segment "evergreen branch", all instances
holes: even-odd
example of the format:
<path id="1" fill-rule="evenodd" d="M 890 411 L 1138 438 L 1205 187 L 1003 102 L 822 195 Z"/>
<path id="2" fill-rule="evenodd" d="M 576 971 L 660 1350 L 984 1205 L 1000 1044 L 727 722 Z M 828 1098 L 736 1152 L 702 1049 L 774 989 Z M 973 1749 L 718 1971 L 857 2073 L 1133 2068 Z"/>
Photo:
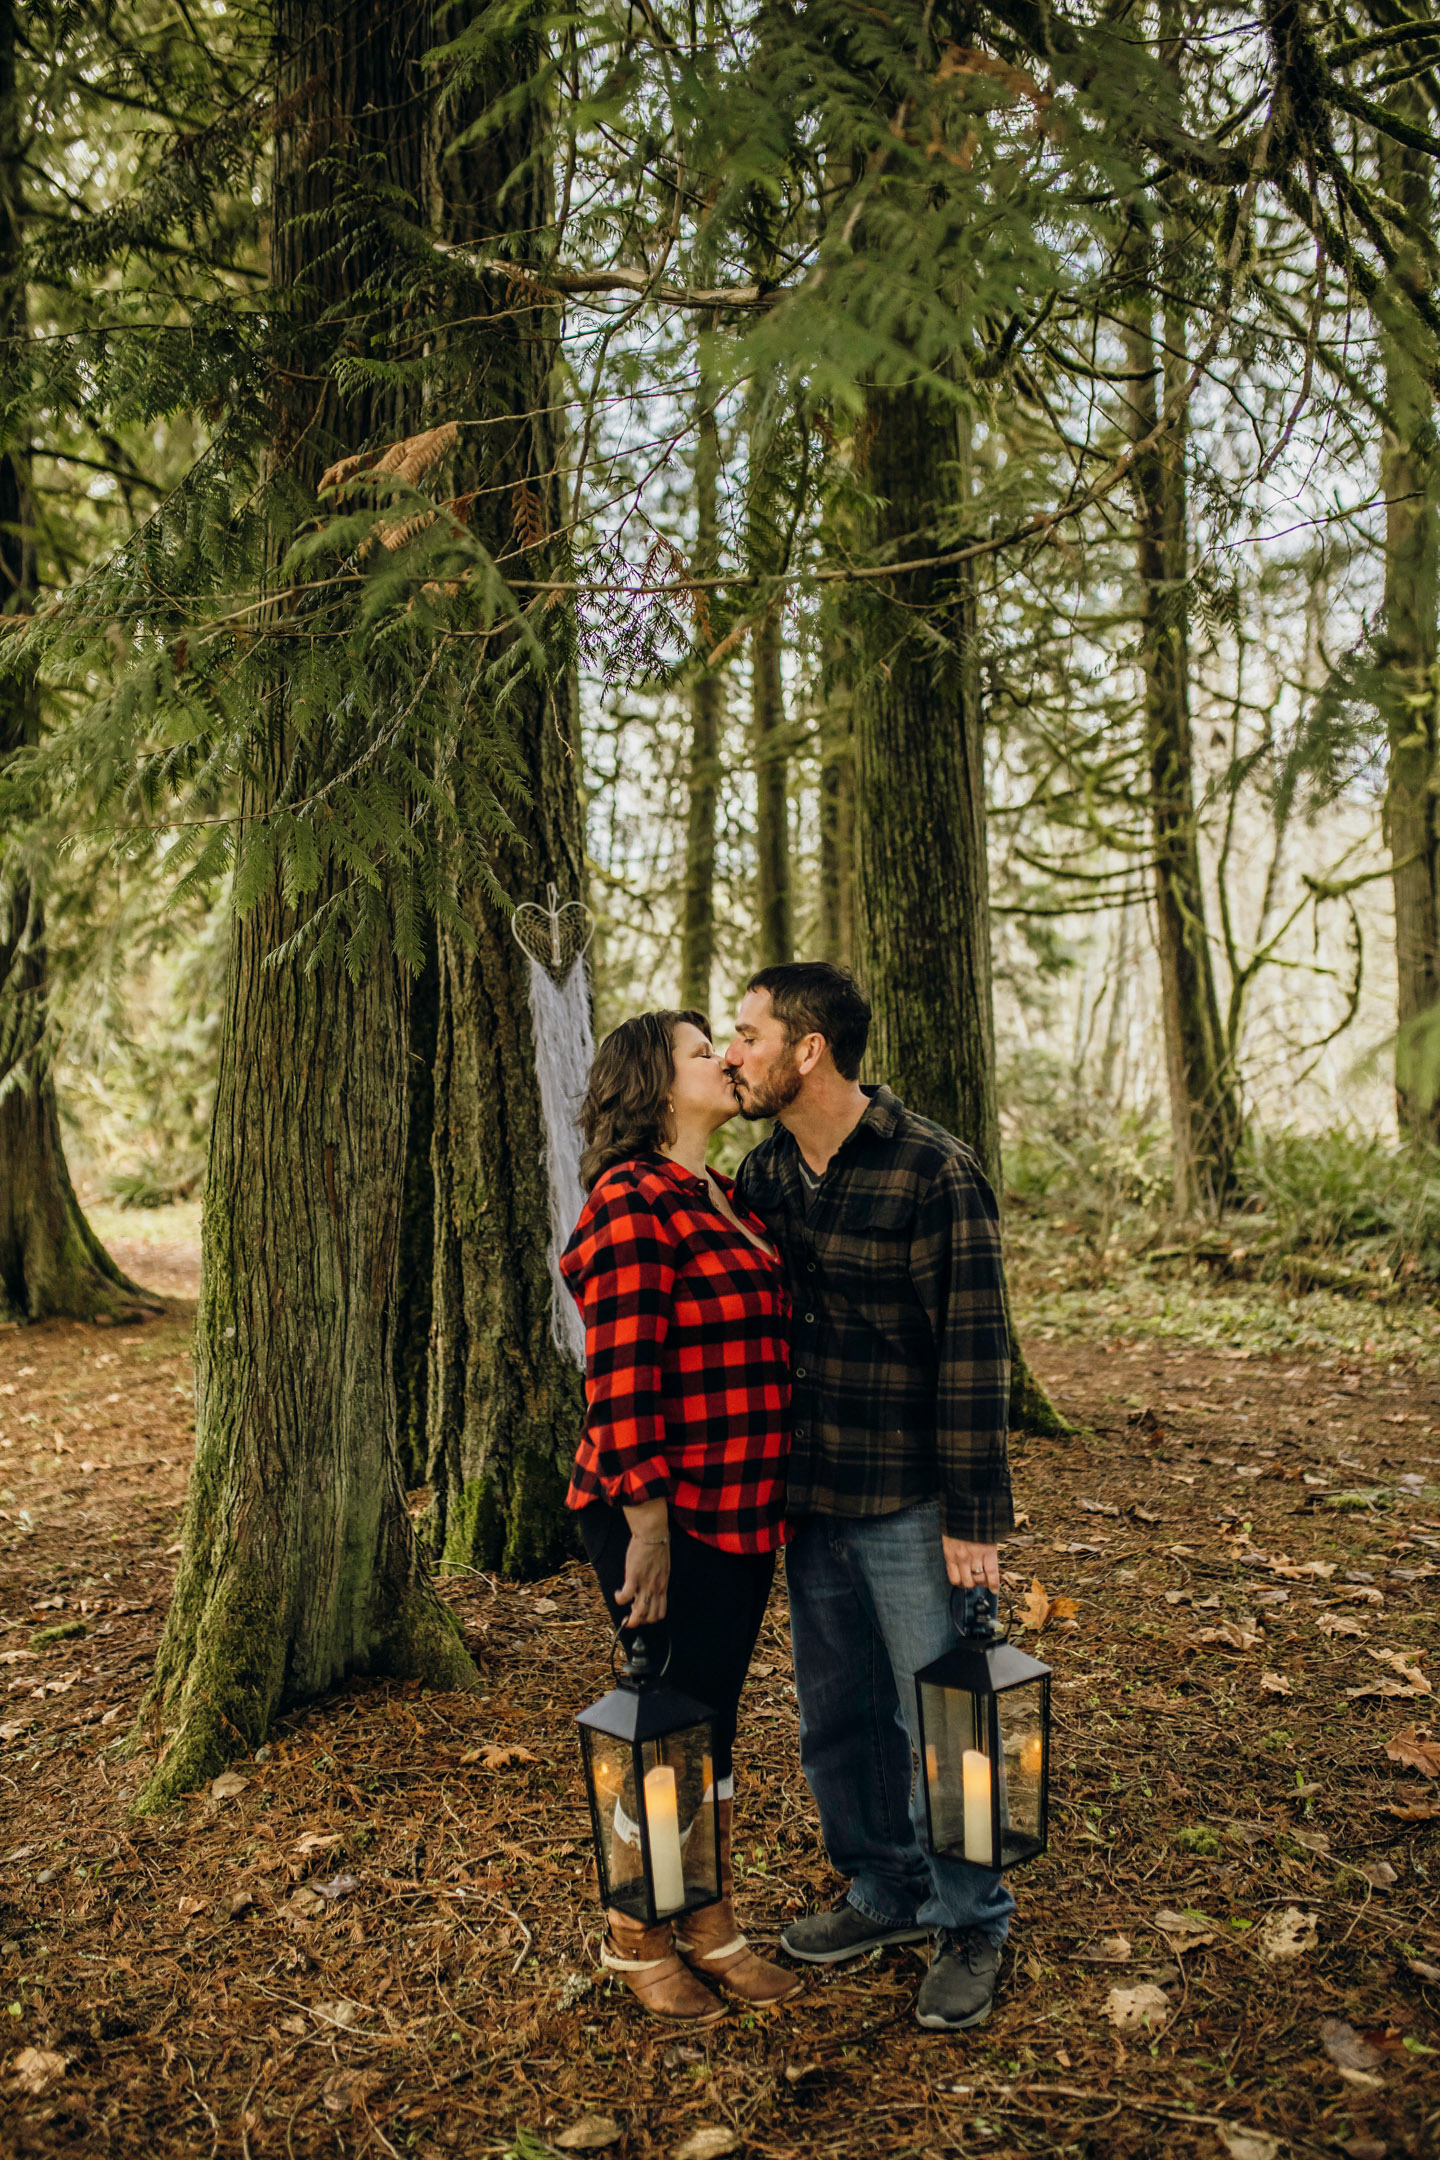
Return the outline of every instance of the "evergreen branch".
<path id="1" fill-rule="evenodd" d="M 1440 158 L 1440 139 L 1359 93 L 1339 83 L 1330 85 L 1328 95 L 1335 104 L 1382 134 L 1433 159 Z"/>

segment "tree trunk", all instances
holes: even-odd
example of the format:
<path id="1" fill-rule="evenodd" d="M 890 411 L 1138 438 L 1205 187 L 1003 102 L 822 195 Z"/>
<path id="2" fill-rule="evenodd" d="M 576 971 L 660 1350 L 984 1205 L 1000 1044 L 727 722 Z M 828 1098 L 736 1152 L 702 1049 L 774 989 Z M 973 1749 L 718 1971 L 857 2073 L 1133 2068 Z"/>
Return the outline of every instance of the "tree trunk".
<path id="1" fill-rule="evenodd" d="M 572 1545 L 563 1497 L 584 1408 L 581 1372 L 553 1334 L 547 1172 L 529 998 L 529 964 L 511 934 L 508 916 L 477 883 L 463 900 L 470 941 L 441 929 L 434 1080 L 434 1279 L 428 1394 L 428 1477 L 434 1501 L 424 1530 L 441 1564 L 532 1574 L 547 1571 Z M 526 541 L 526 575 L 564 577 L 564 504 L 556 423 L 558 320 L 547 306 L 518 310 L 503 278 L 479 279 L 465 305 L 467 374 L 456 381 L 457 407 L 488 422 L 466 436 L 483 444 L 483 483 L 471 526 L 498 559 Z M 553 882 L 561 904 L 583 897 L 584 871 L 572 614 L 537 603 L 530 620 L 547 653 L 543 669 L 517 655 L 506 718 L 530 797 L 507 805 L 515 830 L 490 847 L 488 867 L 513 901 L 542 900 Z M 520 233 L 523 252 L 551 217 L 540 112 L 526 105 L 441 167 L 446 236 L 497 253 L 497 235 Z M 535 38 L 516 30 L 505 55 L 508 75 L 522 81 L 540 62 Z M 506 87 L 497 77 L 470 86 L 477 112 Z"/>
<path id="2" fill-rule="evenodd" d="M 1234 1071 L 1226 1049 L 1216 992 L 1200 862 L 1194 794 L 1186 591 L 1189 569 L 1185 423 L 1182 416 L 1155 449 L 1135 460 L 1134 483 L 1137 508 L 1136 557 L 1141 590 L 1145 754 L 1153 846 L 1158 951 L 1172 1133 L 1174 1205 L 1181 1216 L 1221 1207 L 1231 1190 L 1242 1121 Z M 1183 316 L 1166 318 L 1164 362 L 1157 366 L 1148 281 L 1125 326 L 1128 366 L 1137 379 L 1131 385 L 1128 421 L 1137 441 L 1154 429 L 1158 414 L 1156 373 L 1161 375 L 1168 410 L 1188 379 Z"/>
<path id="3" fill-rule="evenodd" d="M 874 1008 L 870 1069 L 890 1081 L 911 1108 L 944 1126 L 975 1150 L 998 1195 L 1003 1193 L 995 1074 L 982 720 L 975 654 L 975 592 L 970 572 L 925 571 L 906 575 L 896 603 L 882 589 L 874 595 L 855 703 L 855 838 L 859 975 Z M 875 557 L 938 553 L 954 518 L 945 516 L 968 492 L 965 443 L 954 407 L 917 387 L 871 392 L 868 486 L 878 505 L 871 537 Z M 1031 1373 L 1012 1327 L 1012 1424 L 1031 1430 L 1067 1431 Z M 925 620 L 944 644 L 914 635 L 915 620 Z"/>
<path id="4" fill-rule="evenodd" d="M 407 1106 L 408 985 L 386 935 L 377 937 L 361 980 L 352 981 L 341 954 L 271 967 L 268 958 L 297 925 L 296 913 L 273 887 L 234 927 L 203 1222 L 204 1280 L 196 1334 L 197 1444 L 179 1576 L 142 1722 L 163 1749 L 141 1806 L 155 1808 L 196 1785 L 237 1749 L 255 1746 L 276 1711 L 364 1670 L 462 1688 L 477 1678 L 452 1622 L 423 1577 L 398 1461 L 393 1357 Z M 281 98 L 310 84 L 305 106 L 277 138 L 271 265 L 278 299 L 289 298 L 303 406 L 282 415 L 296 480 L 314 487 L 326 450 L 372 430 L 392 439 L 414 419 L 403 391 L 340 405 L 327 375 L 333 339 L 360 337 L 358 307 L 341 333 L 314 325 L 384 270 L 373 227 L 336 237 L 343 174 L 371 189 L 379 179 L 423 205 L 431 179 L 430 87 L 420 61 L 434 37 L 429 12 L 358 7 L 336 20 L 321 0 L 280 0 L 275 24 Z M 340 724 L 324 751 L 306 751 L 281 717 L 268 773 L 249 787 L 246 814 L 260 817 L 287 771 L 302 793 L 342 768 L 358 747 Z M 307 906 L 318 910 L 349 881 L 337 863 Z"/>
<path id="5" fill-rule="evenodd" d="M 439 1018 L 440 970 L 437 932 L 433 921 L 426 926 L 424 967 L 410 984 L 410 1026 L 407 1065 L 408 1087 L 406 1154 L 397 1263 L 397 1308 L 393 1359 L 397 1404 L 397 1442 L 402 1472 L 407 1488 L 423 1485 L 428 1469 L 428 1365 L 433 1306 L 435 1188 L 432 1161 L 434 1133 L 434 1073 Z"/>
<path id="6" fill-rule="evenodd" d="M 75 1196 L 65 1157 L 47 1040 L 48 978 L 43 901 L 19 847 L 8 848 L 0 835 L 0 1319 L 35 1321 L 58 1315 L 81 1319 L 134 1317 L 164 1308 L 119 1271 L 90 1228 Z M 26 128 L 16 67 L 17 17 L 11 0 L 0 0 L 0 333 L 12 354 L 24 348 L 28 318 L 24 265 L 23 145 Z M 35 606 L 33 513 L 27 485 L 27 450 L 13 438 L 0 438 L 0 614 L 24 613 Z M 37 739 L 40 719 L 39 684 L 27 666 L 0 676 L 0 763 Z"/>
<path id="7" fill-rule="evenodd" d="M 724 715 L 724 687 L 721 675 L 705 666 L 703 656 L 698 654 L 691 689 L 691 735 L 688 776 L 688 808 L 681 935 L 681 1004 L 708 1013 L 715 948 L 714 887 L 721 734 Z M 695 576 L 712 575 L 719 558 L 720 445 L 712 395 L 703 381 L 698 405 L 694 473 L 696 513 Z"/>
<path id="8" fill-rule="evenodd" d="M 831 687 L 827 668 L 820 716 L 818 949 L 820 956 L 847 968 L 854 964 L 854 789 L 851 703 L 848 685 Z"/>
<path id="9" fill-rule="evenodd" d="M 1440 795 L 1437 791 L 1437 754 L 1440 750 L 1440 671 L 1437 667 L 1437 615 L 1440 611 L 1440 456 L 1436 452 L 1433 402 L 1417 348 L 1412 314 L 1383 299 L 1378 307 L 1389 419 L 1381 446 L 1381 484 L 1386 503 L 1384 614 L 1377 655 L 1382 669 L 1381 700 L 1388 747 L 1384 829 L 1392 863 L 1397 985 L 1396 1106 L 1401 1133 L 1419 1145 L 1440 1141 L 1440 1038 L 1435 1027 L 1440 996 Z M 1428 229 L 1433 210 L 1428 160 L 1416 151 L 1381 138 L 1381 172 L 1387 189 Z M 1423 126 L 1427 109 L 1408 85 L 1393 100 L 1404 117 Z M 1434 266 L 1411 260 L 1399 274 L 1429 286 Z"/>
<path id="10" fill-rule="evenodd" d="M 790 842 L 788 796 L 788 752 L 782 666 L 781 614 L 778 604 L 768 610 L 754 631 L 752 642 L 752 737 L 756 784 L 756 897 L 758 965 L 763 966 L 790 960 L 793 952 Z"/>

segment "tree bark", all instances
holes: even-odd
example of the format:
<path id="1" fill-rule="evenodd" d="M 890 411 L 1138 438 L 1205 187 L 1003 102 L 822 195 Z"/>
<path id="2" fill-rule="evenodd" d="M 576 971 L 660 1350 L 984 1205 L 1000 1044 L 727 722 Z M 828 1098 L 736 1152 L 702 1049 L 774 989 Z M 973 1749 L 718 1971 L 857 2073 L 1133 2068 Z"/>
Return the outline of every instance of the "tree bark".
<path id="1" fill-rule="evenodd" d="M 52 1076 L 48 1035 L 48 971 L 42 895 L 18 841 L 0 840 L 0 1320 L 129 1318 L 164 1308 L 118 1269 L 85 1220 L 69 1176 Z M 29 325 L 24 260 L 23 147 L 26 125 L 17 70 L 17 15 L 11 0 L 0 0 L 0 337 L 12 355 L 22 350 Z M 36 582 L 27 447 L 13 438 L 0 439 L 0 614 L 23 613 L 34 607 Z M 8 669 L 0 681 L 0 763 L 38 739 L 41 697 L 33 668 Z"/>
<path id="2" fill-rule="evenodd" d="M 1003 1188 L 995 1072 L 982 715 L 975 647 L 975 589 L 969 569 L 910 573 L 894 598 L 881 591 L 873 602 L 855 699 L 855 841 L 859 975 L 874 1008 L 870 1069 L 891 1083 L 911 1108 L 945 1127 L 975 1150 L 998 1196 Z M 939 553 L 968 487 L 965 442 L 954 406 L 916 386 L 871 392 L 868 487 L 877 504 L 870 540 L 876 557 Z M 1029 1430 L 1068 1431 L 1034 1379 L 1012 1326 L 1012 1424 Z M 923 640 L 914 632 L 920 619 L 937 635 Z"/>
<path id="3" fill-rule="evenodd" d="M 424 1532 L 440 1563 L 525 1575 L 549 1570 L 574 1542 L 563 1497 L 583 1411 L 582 1375 L 552 1332 L 547 1169 L 529 1001 L 529 963 L 511 935 L 509 917 L 477 883 L 463 898 L 469 941 L 444 928 L 440 934 L 433 1119 L 434 1265 L 428 1394 L 428 1479 L 434 1499 Z M 466 371 L 456 377 L 457 406 L 488 423 L 465 434 L 483 442 L 483 487 L 471 523 L 493 555 L 513 561 L 524 542 L 526 575 L 563 575 L 565 510 L 556 427 L 558 320 L 547 305 L 518 310 L 502 279 L 481 279 L 466 301 Z M 530 620 L 546 651 L 543 667 L 517 656 L 505 715 L 529 795 L 507 805 L 514 829 L 492 845 L 487 861 L 501 888 L 514 900 L 540 899 L 553 882 L 562 904 L 584 896 L 584 866 L 572 614 L 537 603 Z M 504 126 L 442 162 L 442 220 L 447 237 L 496 253 L 495 235 L 541 232 L 551 213 L 539 108 L 513 105 Z M 517 28 L 505 53 L 508 78 L 524 82 L 540 63 L 537 39 Z M 495 78 L 470 85 L 477 112 L 508 86 Z"/>
<path id="4" fill-rule="evenodd" d="M 337 950 L 309 965 L 268 960 L 297 926 L 296 912 L 273 887 L 234 927 L 203 1225 L 204 1278 L 196 1335 L 197 1446 L 177 1585 L 141 1723 L 162 1750 L 140 1806 L 153 1809 L 198 1784 L 238 1748 L 254 1747 L 278 1709 L 365 1671 L 466 1688 L 477 1675 L 421 1567 L 400 1474 L 393 1364 L 407 1101 L 408 983 L 385 934 L 356 982 Z M 371 432 L 392 440 L 413 421 L 409 392 L 384 389 L 341 408 L 329 374 L 330 340 L 361 337 L 359 308 L 340 332 L 318 327 L 322 312 L 357 297 L 366 278 L 383 275 L 383 235 L 373 226 L 335 231 L 344 174 L 360 189 L 382 182 L 424 205 L 432 179 L 431 88 L 420 62 L 435 33 L 426 8 L 391 15 L 371 4 L 334 18 L 323 0 L 280 0 L 275 17 L 280 98 L 310 86 L 302 109 L 277 137 L 271 267 L 280 305 L 288 304 L 299 396 L 277 416 L 294 478 L 313 488 L 327 451 Z M 268 772 L 247 790 L 246 817 L 262 817 L 287 771 L 313 789 L 357 749 L 341 722 L 323 750 L 303 747 L 281 713 Z M 306 906 L 319 910 L 349 882 L 338 864 Z"/>
<path id="5" fill-rule="evenodd" d="M 698 653 L 691 688 L 691 734 L 687 785 L 688 798 L 681 936 L 681 1005 L 709 1013 L 715 947 L 714 889 L 721 736 L 724 717 L 723 676 L 705 665 L 703 655 Z M 694 575 L 713 575 L 719 556 L 720 445 L 712 392 L 702 379 L 697 411 L 694 475 L 696 524 Z"/>
<path id="6" fill-rule="evenodd" d="M 1174 1206 L 1182 1216 L 1219 1209 L 1231 1191 L 1243 1120 L 1234 1070 L 1227 1052 L 1215 985 L 1195 809 L 1186 591 L 1188 583 L 1187 429 L 1182 414 L 1158 446 L 1137 458 L 1132 472 L 1137 510 L 1136 561 L 1141 590 L 1144 744 L 1153 850 L 1158 952 L 1172 1137 Z M 1169 410 L 1188 379 L 1183 316 L 1166 318 L 1164 360 L 1157 360 L 1146 257 L 1145 284 L 1126 322 L 1127 364 L 1133 375 L 1128 406 L 1129 429 L 1137 441 L 1154 429 L 1159 412 L 1158 376 Z"/>
<path id="7" fill-rule="evenodd" d="M 1397 981 L 1396 1104 L 1400 1131 L 1415 1144 L 1429 1146 L 1440 1140 L 1440 1045 L 1436 1025 L 1440 986 L 1440 671 L 1437 665 L 1440 623 L 1440 456 L 1437 452 L 1433 403 L 1416 345 L 1413 316 L 1387 296 L 1377 306 L 1389 417 L 1381 444 L 1381 482 L 1386 504 L 1384 612 L 1377 653 L 1388 754 L 1383 826 L 1392 864 Z M 1428 230 L 1433 213 L 1429 161 L 1416 151 L 1382 138 L 1380 153 L 1383 184 Z M 1427 108 L 1407 85 L 1391 100 L 1404 117 L 1423 125 Z M 1398 275 L 1428 287 L 1433 281 L 1433 265 L 1414 259 L 1404 261 Z"/>
<path id="8" fill-rule="evenodd" d="M 788 749 L 782 663 L 782 620 L 778 604 L 766 611 L 752 637 L 752 740 L 756 785 L 756 883 L 757 959 L 760 967 L 790 960 L 793 952 L 791 869 L 788 791 Z"/>

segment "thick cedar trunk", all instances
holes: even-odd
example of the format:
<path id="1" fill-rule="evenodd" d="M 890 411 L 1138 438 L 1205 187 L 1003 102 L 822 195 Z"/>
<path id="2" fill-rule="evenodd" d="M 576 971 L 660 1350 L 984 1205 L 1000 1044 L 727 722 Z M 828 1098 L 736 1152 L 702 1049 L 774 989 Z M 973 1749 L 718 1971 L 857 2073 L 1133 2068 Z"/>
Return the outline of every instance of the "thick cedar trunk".
<path id="1" fill-rule="evenodd" d="M 0 836 L 0 1319 L 32 1321 L 60 1315 L 83 1319 L 132 1316 L 161 1306 L 123 1276 L 93 1234 L 74 1194 L 65 1157 L 47 1042 L 47 962 L 42 897 L 18 859 L 7 862 Z M 23 342 L 27 319 L 23 258 L 22 125 L 16 69 L 16 12 L 8 0 L 0 0 L 0 332 L 13 350 Z M 0 440 L 0 614 L 22 613 L 34 606 L 33 518 L 26 482 L 26 451 L 14 440 Z M 37 738 L 40 691 L 33 671 L 25 667 L 0 676 L 0 761 Z"/>
<path id="2" fill-rule="evenodd" d="M 433 1311 L 435 1193 L 432 1160 L 434 1125 L 434 1076 L 440 996 L 440 970 L 437 934 L 433 921 L 426 926 L 424 967 L 410 984 L 406 1156 L 397 1262 L 397 1304 L 393 1362 L 397 1403 L 397 1441 L 402 1473 L 408 1487 L 420 1486 L 427 1475 L 428 1373 L 429 1342 Z"/>
<path id="3" fill-rule="evenodd" d="M 1141 587 L 1145 752 L 1153 849 L 1158 954 L 1172 1135 L 1174 1205 L 1182 1215 L 1219 1208 L 1229 1195 L 1241 1132 L 1241 1109 L 1218 1007 L 1200 862 L 1194 791 L 1186 595 L 1189 565 L 1185 427 L 1183 416 L 1134 466 L 1137 569 Z M 1156 378 L 1160 374 L 1167 403 L 1179 396 L 1187 375 L 1183 318 L 1167 319 L 1164 360 L 1157 366 L 1148 290 L 1139 297 L 1126 328 L 1129 367 L 1137 378 L 1130 386 L 1129 422 L 1137 440 L 1154 429 L 1158 412 Z"/>
<path id="4" fill-rule="evenodd" d="M 477 884 L 463 901 L 471 942 L 441 930 L 433 1103 L 434 1266 L 428 1397 L 428 1480 L 434 1497 L 425 1532 L 441 1564 L 530 1573 L 548 1570 L 571 1544 L 563 1497 L 583 1409 L 581 1374 L 553 1337 L 547 1177 L 529 998 L 529 964 L 511 934 L 508 918 Z M 523 575 L 565 575 L 560 544 L 538 536 L 559 533 L 565 522 L 555 419 L 558 321 L 549 307 L 518 308 L 503 278 L 479 281 L 465 307 L 464 345 L 454 356 L 453 408 L 489 423 L 465 432 L 484 460 L 466 485 L 483 484 L 471 525 L 494 555 L 514 562 L 521 533 L 539 540 L 521 564 Z M 553 882 L 561 904 L 584 896 L 584 872 L 572 617 L 538 604 L 531 621 L 547 652 L 543 672 L 519 656 L 507 717 L 529 798 L 506 802 L 515 832 L 491 846 L 489 867 L 513 901 L 542 900 Z M 543 229 L 550 211 L 537 110 L 522 106 L 503 127 L 441 163 L 446 237 L 495 253 L 494 235 Z M 540 59 L 535 43 L 517 30 L 507 60 L 515 81 L 529 76 Z M 505 88 L 498 80 L 471 87 L 477 106 Z"/>
<path id="5" fill-rule="evenodd" d="M 691 733 L 688 772 L 688 803 L 681 933 L 681 1004 L 708 1013 L 715 944 L 714 889 L 721 736 L 724 714 L 724 679 L 697 659 L 691 690 Z M 697 418 L 694 475 L 696 514 L 694 575 L 712 575 L 719 556 L 720 446 L 713 402 L 702 382 Z"/>
<path id="6" fill-rule="evenodd" d="M 877 598 L 855 698 L 855 833 L 858 971 L 874 1010 L 870 1070 L 891 1083 L 911 1108 L 939 1123 L 975 1149 L 998 1195 L 1003 1191 L 995 1078 L 982 718 L 975 655 L 975 596 L 971 575 L 930 571 L 906 575 L 899 604 Z M 875 552 L 909 556 L 936 553 L 937 505 L 950 506 L 963 486 L 965 444 L 954 408 L 916 388 L 872 392 L 868 486 L 878 503 L 872 537 Z M 1031 1430 L 1066 1430 L 1032 1375 L 1012 1329 L 1012 1424 Z M 944 637 L 944 649 L 915 635 L 911 624 L 922 614 Z"/>
<path id="7" fill-rule="evenodd" d="M 275 1711 L 363 1670 L 459 1688 L 475 1684 L 474 1670 L 419 1564 L 398 1461 L 393 1360 L 407 1105 L 408 985 L 387 937 L 378 937 L 358 984 L 338 954 L 314 965 L 266 963 L 297 919 L 275 889 L 235 924 L 203 1224 L 204 1280 L 196 1333 L 197 1445 L 179 1577 L 142 1723 L 164 1748 L 143 1804 L 154 1807 L 193 1787 L 238 1748 L 255 1746 Z M 333 219 L 342 166 L 424 201 L 431 165 L 428 85 L 419 61 L 434 36 L 428 13 L 355 9 L 335 22 L 322 0 L 280 0 L 276 25 L 281 95 L 312 83 L 305 110 L 277 140 L 272 264 L 277 292 L 291 296 L 297 378 L 306 383 L 304 411 L 281 416 L 298 480 L 313 486 L 328 450 L 404 431 L 414 418 L 402 395 L 380 392 L 368 409 L 315 390 L 329 353 L 307 325 L 382 268 L 368 232 L 337 248 Z M 247 814 L 264 815 L 269 789 L 296 759 L 312 787 L 355 754 L 341 727 L 322 754 L 290 740 L 282 717 L 267 779 L 253 783 Z M 320 908 L 348 877 L 337 866 L 307 906 Z"/>
<path id="8" fill-rule="evenodd" d="M 1437 667 L 1437 612 L 1440 608 L 1440 458 L 1436 452 L 1433 401 L 1415 347 L 1414 323 L 1395 302 L 1382 302 L 1379 312 L 1390 422 L 1381 443 L 1381 477 L 1386 506 L 1384 625 L 1378 654 L 1383 670 L 1381 696 L 1389 749 L 1383 827 L 1392 862 L 1397 988 L 1396 1104 L 1401 1132 L 1420 1145 L 1440 1141 L 1440 1053 L 1433 1016 L 1440 998 L 1440 701 L 1440 671 Z M 1432 213 L 1429 161 L 1414 151 L 1385 140 L 1380 150 L 1386 186 L 1428 228 Z M 1423 125 L 1426 107 L 1408 90 L 1396 98 L 1404 117 Z M 1433 266 L 1416 262 L 1404 266 L 1401 275 L 1430 284 Z"/>
<path id="9" fill-rule="evenodd" d="M 782 665 L 782 619 L 778 604 L 769 609 L 756 628 L 752 642 L 752 735 L 756 785 L 756 899 L 758 964 L 764 966 L 792 959 L 791 855 L 788 806 L 788 753 Z"/>

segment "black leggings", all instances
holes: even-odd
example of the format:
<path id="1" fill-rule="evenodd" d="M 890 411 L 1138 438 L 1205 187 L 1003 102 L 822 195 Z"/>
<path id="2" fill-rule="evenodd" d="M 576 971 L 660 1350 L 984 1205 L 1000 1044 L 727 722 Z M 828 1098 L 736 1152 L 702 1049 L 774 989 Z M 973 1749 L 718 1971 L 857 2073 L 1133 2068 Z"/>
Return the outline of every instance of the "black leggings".
<path id="1" fill-rule="evenodd" d="M 739 1700 L 763 1619 L 775 1569 L 775 1553 L 736 1553 L 713 1547 L 688 1533 L 672 1517 L 669 1528 L 671 1565 L 665 1622 L 644 1631 L 663 1659 L 667 1638 L 672 1653 L 665 1679 L 710 1708 L 715 1714 L 714 1770 L 717 1779 L 730 1777 Z M 612 1620 L 618 1626 L 627 1609 L 615 1605 L 615 1593 L 623 1587 L 629 1528 L 622 1508 L 596 1501 L 581 1512 L 578 1527 Z"/>

